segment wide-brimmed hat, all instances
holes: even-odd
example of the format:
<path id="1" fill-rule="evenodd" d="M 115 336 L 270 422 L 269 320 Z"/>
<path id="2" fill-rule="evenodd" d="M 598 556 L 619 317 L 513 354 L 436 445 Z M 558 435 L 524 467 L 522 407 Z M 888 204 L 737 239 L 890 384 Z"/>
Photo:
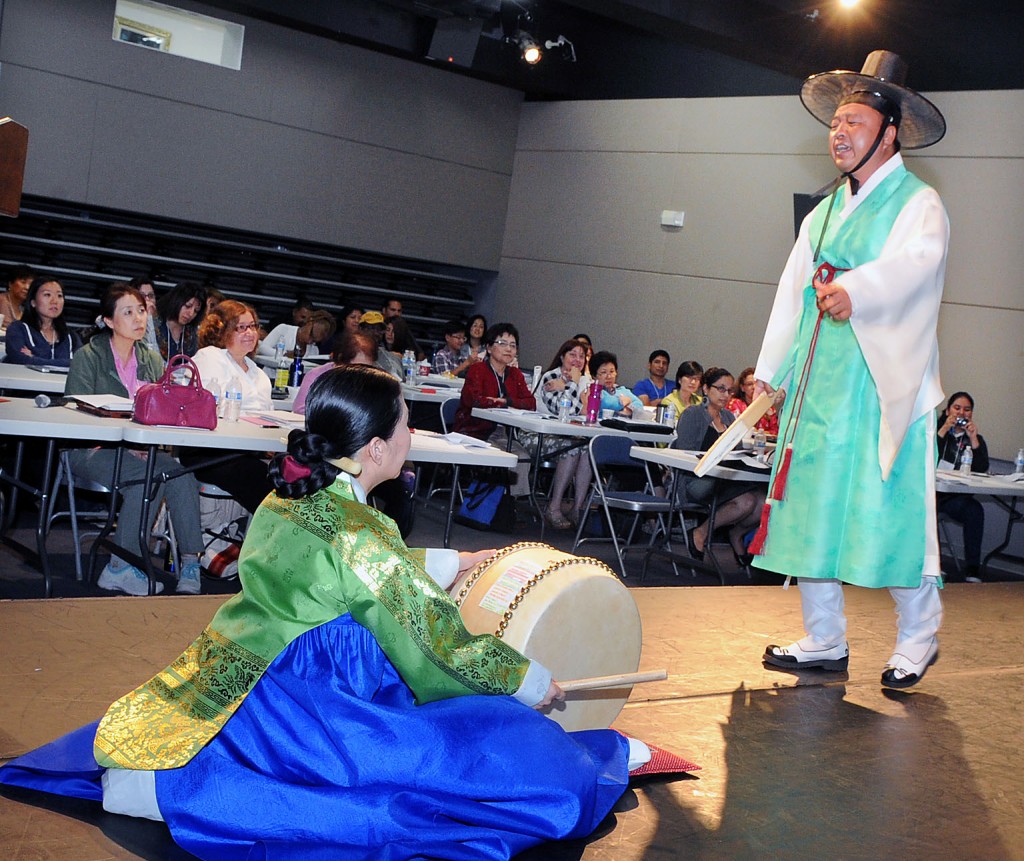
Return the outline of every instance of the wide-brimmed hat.
<path id="1" fill-rule="evenodd" d="M 935 144 L 944 136 L 946 128 L 945 120 L 936 106 L 918 93 L 904 86 L 908 65 L 897 55 L 889 51 L 877 50 L 869 54 L 860 73 L 846 70 L 836 70 L 812 75 L 806 79 L 801 88 L 800 98 L 806 109 L 823 124 L 830 125 L 836 110 L 847 97 L 857 93 L 871 94 L 890 100 L 898 107 L 902 114 L 898 136 L 901 146 L 911 149 L 922 148 Z"/>

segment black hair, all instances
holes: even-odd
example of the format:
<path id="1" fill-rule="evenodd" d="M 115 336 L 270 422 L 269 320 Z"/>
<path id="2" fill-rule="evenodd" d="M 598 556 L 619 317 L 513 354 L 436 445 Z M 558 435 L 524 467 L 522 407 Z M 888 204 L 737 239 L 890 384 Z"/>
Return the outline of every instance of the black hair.
<path id="1" fill-rule="evenodd" d="M 710 367 L 704 373 L 701 382 L 702 386 L 707 387 L 711 387 L 719 380 L 726 376 L 732 377 L 735 379 L 733 374 L 724 368 L 718 367 Z"/>
<path id="2" fill-rule="evenodd" d="M 396 352 L 404 353 L 408 350 L 412 350 L 415 354 L 419 352 L 418 346 L 415 339 L 411 333 L 407 322 L 401 317 L 392 317 L 385 322 L 385 328 L 389 323 L 392 327 L 394 337 L 393 341 L 392 350 Z"/>
<path id="3" fill-rule="evenodd" d="M 334 482 L 340 471 L 328 459 L 351 457 L 376 437 L 390 440 L 403 415 L 402 387 L 394 377 L 373 367 L 361 365 L 347 365 L 332 369 L 318 377 L 310 389 L 306 409 L 306 430 L 296 429 L 289 433 L 287 455 L 279 454 L 271 462 L 267 475 L 281 497 L 296 499 L 311 495 Z M 310 474 L 291 482 L 286 481 L 283 475 L 284 456 L 290 456 L 298 465 L 308 467 Z"/>
<path id="4" fill-rule="evenodd" d="M 197 328 L 206 313 L 206 290 L 199 285 L 191 282 L 184 282 L 175 286 L 157 301 L 157 310 L 161 320 L 177 322 L 182 307 L 194 298 L 198 301 L 199 307 L 195 317 L 188 325 Z"/>
<path id="5" fill-rule="evenodd" d="M 581 340 L 585 341 L 588 346 L 589 344 L 592 350 L 593 341 L 590 336 L 585 333 L 580 333 L 573 336 L 573 340 Z"/>
<path id="6" fill-rule="evenodd" d="M 612 363 L 618 371 L 618 360 L 616 354 L 604 350 L 593 353 L 588 366 L 591 375 L 595 378 L 600 367 L 605 364 Z"/>
<path id="7" fill-rule="evenodd" d="M 41 319 L 37 311 L 31 304 L 41 288 L 45 285 L 51 283 L 58 284 L 63 294 L 63 286 L 57 278 L 47 275 L 34 277 L 27 293 L 23 308 L 22 322 L 41 332 Z M 67 337 L 68 330 L 63 310 L 53 322 L 54 330 L 60 340 Z"/>
<path id="8" fill-rule="evenodd" d="M 19 265 L 14 267 L 9 271 L 8 278 L 8 283 L 15 281 L 37 277 L 35 271 L 30 267 L 26 265 Z"/>
<path id="9" fill-rule="evenodd" d="M 130 296 L 136 299 L 145 307 L 145 301 L 138 289 L 127 282 L 113 282 L 106 289 L 100 299 L 100 317 L 112 319 L 115 315 L 117 302 L 124 296 Z"/>
<path id="10" fill-rule="evenodd" d="M 488 328 L 483 338 L 483 345 L 490 346 L 499 338 L 504 334 L 508 334 L 515 339 L 518 346 L 519 338 L 519 333 L 515 326 L 509 322 L 498 323 Z"/>
<path id="11" fill-rule="evenodd" d="M 462 333 L 467 334 L 467 326 L 462 320 L 454 319 L 449 321 L 444 325 L 443 334 L 445 336 L 455 335 L 461 332 Z"/>
<path id="12" fill-rule="evenodd" d="M 668 352 L 662 349 L 657 349 L 652 351 L 648 359 L 648 364 L 649 364 L 659 357 L 664 357 L 666 360 L 666 362 L 670 362 L 670 356 Z"/>
<path id="13" fill-rule="evenodd" d="M 681 377 L 686 377 L 697 376 L 702 377 L 704 372 L 703 366 L 695 360 L 681 362 L 676 371 L 675 380 L 677 383 Z"/>
<path id="14" fill-rule="evenodd" d="M 967 391 L 959 391 L 952 394 L 948 399 L 945 410 L 948 411 L 955 401 L 960 398 L 965 398 L 969 401 L 972 412 L 976 404 L 973 398 Z"/>

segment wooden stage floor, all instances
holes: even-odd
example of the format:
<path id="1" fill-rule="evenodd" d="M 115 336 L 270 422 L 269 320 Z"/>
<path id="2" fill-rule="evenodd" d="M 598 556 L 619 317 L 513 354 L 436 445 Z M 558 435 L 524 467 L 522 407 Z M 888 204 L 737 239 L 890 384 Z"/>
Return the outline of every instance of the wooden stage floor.
<path id="1" fill-rule="evenodd" d="M 851 657 L 849 674 L 792 674 L 766 669 L 758 658 L 768 642 L 788 643 L 800 634 L 799 595 L 778 587 L 633 589 L 644 623 L 643 669 L 668 668 L 669 680 L 637 688 L 615 726 L 689 758 L 703 766 L 695 775 L 669 780 L 653 778 L 631 787 L 607 822 L 587 841 L 539 846 L 520 858 L 601 861 L 647 859 L 1024 859 L 1024 778 L 1021 773 L 1024 705 L 1024 584 L 952 585 L 945 590 L 946 615 L 939 661 L 916 689 L 901 693 L 883 691 L 877 681 L 894 639 L 894 615 L 888 593 L 847 588 Z M 0 602 L 0 760 L 9 759 L 99 716 L 111 701 L 170 661 L 198 633 L 224 596 L 105 598 Z M 186 859 L 162 825 L 105 814 L 93 804 L 4 789 L 0 795 L 0 856 L 7 861 L 50 859 Z"/>

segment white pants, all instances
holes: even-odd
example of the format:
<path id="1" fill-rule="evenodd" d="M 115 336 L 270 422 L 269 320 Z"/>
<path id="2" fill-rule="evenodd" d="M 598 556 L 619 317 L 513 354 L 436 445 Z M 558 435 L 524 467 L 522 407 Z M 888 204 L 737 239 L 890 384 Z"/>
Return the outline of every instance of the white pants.
<path id="1" fill-rule="evenodd" d="M 923 655 L 935 640 L 942 621 L 943 610 L 936 578 L 925 576 L 917 588 L 890 587 L 889 591 L 894 600 L 897 617 L 897 648 L 912 657 L 919 652 Z M 821 648 L 836 645 L 846 640 L 847 622 L 844 611 L 844 596 L 841 582 L 836 580 L 800 579 L 798 583 L 801 599 L 805 631 Z"/>

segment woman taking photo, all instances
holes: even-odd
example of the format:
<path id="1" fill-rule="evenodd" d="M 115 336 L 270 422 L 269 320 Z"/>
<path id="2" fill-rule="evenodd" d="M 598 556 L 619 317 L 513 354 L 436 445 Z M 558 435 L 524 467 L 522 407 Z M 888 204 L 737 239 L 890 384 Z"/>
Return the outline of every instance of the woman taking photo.
<path id="1" fill-rule="evenodd" d="M 766 485 L 723 479 L 682 475 L 682 486 L 685 490 L 685 501 L 709 505 L 716 496 L 715 529 L 728 526 L 729 541 L 738 563 L 747 567 L 752 560 L 744 544 L 744 535 L 758 525 L 765 496 Z M 735 420 L 735 416 L 725 408 L 733 390 L 734 380 L 731 374 L 723 368 L 710 368 L 703 375 L 701 387 L 704 394 L 704 404 L 683 411 L 677 424 L 677 438 L 672 444 L 673 449 L 706 452 Z M 707 532 L 708 524 L 706 520 L 694 529 L 690 537 L 690 549 L 696 558 L 703 559 L 705 549 L 710 537 Z"/>
<path id="2" fill-rule="evenodd" d="M 199 332 L 201 347 L 194 357 L 205 388 L 211 389 L 216 385 L 224 396 L 233 385 L 242 394 L 241 411 L 272 411 L 270 378 L 249 356 L 257 344 L 259 322 L 254 307 L 236 300 L 224 300 L 204 319 Z M 244 452 L 234 458 L 216 465 L 199 468 L 195 473 L 198 480 L 216 485 L 228 493 L 248 511 L 254 513 L 263 499 L 273 489 L 267 475 L 266 463 L 256 453 Z M 180 461 L 187 466 L 194 466 L 218 456 L 233 453 L 205 448 L 185 449 L 179 452 Z"/>
<path id="3" fill-rule="evenodd" d="M 156 333 L 161 355 L 165 361 L 176 355 L 183 354 L 192 356 L 199 350 L 198 327 L 205 314 L 206 306 L 206 290 L 195 284 L 186 282 L 175 286 L 157 301 L 158 317 L 156 328 Z"/>
<path id="4" fill-rule="evenodd" d="M 5 361 L 9 363 L 42 366 L 69 367 L 74 353 L 81 346 L 77 335 L 69 331 L 63 313 L 65 304 L 62 286 L 56 279 L 48 276 L 41 276 L 33 280 L 27 293 L 22 319 L 11 323 L 7 328 Z"/>
<path id="5" fill-rule="evenodd" d="M 984 437 L 979 433 L 974 418 L 974 399 L 968 392 L 961 391 L 953 394 L 938 419 L 937 438 L 940 469 L 956 470 L 960 467 L 965 449 L 969 447 L 972 453 L 971 471 L 983 473 L 989 470 L 989 457 Z M 979 579 L 982 541 L 984 532 L 984 508 L 975 496 L 970 494 L 937 493 L 937 512 L 945 515 L 962 525 L 966 578 Z"/>
<path id="6" fill-rule="evenodd" d="M 111 395 L 132 400 L 141 384 L 158 380 L 163 375 L 163 360 L 140 342 L 145 335 L 147 314 L 143 297 L 127 283 L 114 283 L 101 297 L 100 308 L 104 328 L 73 356 L 65 388 L 65 395 Z M 195 477 L 184 473 L 163 483 L 151 509 L 155 514 L 163 497 L 166 501 L 182 563 L 177 589 L 181 593 L 198 594 L 200 590 L 199 554 L 204 550 L 200 529 L 198 489 Z M 124 487 L 114 537 L 116 543 L 134 553 L 138 553 L 143 489 L 141 483 Z M 98 587 L 136 595 L 148 595 L 149 580 L 144 573 L 114 554 L 98 579 Z M 99 447 L 90 450 L 78 449 L 71 453 L 71 468 L 77 475 L 109 486 L 112 480 L 116 453 L 114 449 Z M 145 453 L 129 450 L 122 457 L 120 475 L 121 482 L 145 479 Z M 180 464 L 168 455 L 158 451 L 156 472 L 180 472 Z M 162 584 L 156 583 L 156 592 L 162 591 Z"/>
<path id="7" fill-rule="evenodd" d="M 549 525 L 557 529 L 567 529 L 578 523 L 582 507 L 585 502 L 592 474 L 585 447 L 579 447 L 558 455 L 545 517 Z M 564 399 L 568 399 L 568 416 L 579 416 L 585 411 L 585 396 L 580 383 L 587 351 L 583 342 L 571 339 L 562 344 L 541 380 L 540 391 L 543 404 L 549 414 L 557 417 L 561 415 L 561 406 Z M 545 439 L 544 455 L 550 450 L 565 449 L 565 438 L 550 436 Z M 571 482 L 574 486 L 574 501 L 567 520 L 562 507 L 563 499 Z M 529 451 L 536 447 L 536 436 L 520 437 Z"/>
<path id="8" fill-rule="evenodd" d="M 270 470 L 276 489 L 256 513 L 240 554 L 241 591 L 221 608 L 200 636 L 169 669 L 114 703 L 102 720 L 67 736 L 60 743 L 89 773 L 29 773 L 50 756 L 45 746 L 0 770 L 2 781 L 60 793 L 78 776 L 78 794 L 103 801 L 105 810 L 164 820 L 178 845 L 202 859 L 264 856 L 336 859 L 509 858 L 542 841 L 584 837 L 597 826 L 626 787 L 629 750 L 646 748 L 608 729 L 570 734 L 534 709 L 564 696 L 548 671 L 491 635 L 470 636 L 446 591 L 460 574 L 495 552 L 410 551 L 391 520 L 365 503 L 378 483 L 396 477 L 410 449 L 407 415 L 399 383 L 375 368 L 351 366 L 326 373 L 312 388 L 305 429 L 290 432 L 287 455 L 277 456 Z"/>

